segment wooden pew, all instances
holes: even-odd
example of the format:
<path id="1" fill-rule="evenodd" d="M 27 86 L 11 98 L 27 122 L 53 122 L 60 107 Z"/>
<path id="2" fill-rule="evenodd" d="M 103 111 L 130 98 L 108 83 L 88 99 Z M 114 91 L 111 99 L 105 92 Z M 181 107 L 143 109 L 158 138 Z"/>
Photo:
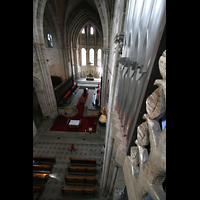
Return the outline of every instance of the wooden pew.
<path id="1" fill-rule="evenodd" d="M 45 187 L 43 186 L 45 185 L 33 185 L 33 195 L 35 193 L 39 193 L 39 195 L 41 195 Z"/>
<path id="2" fill-rule="evenodd" d="M 68 166 L 68 173 L 72 175 L 95 175 L 96 171 L 96 167 L 92 167 L 76 166 Z"/>
<path id="3" fill-rule="evenodd" d="M 51 165 L 46 165 L 42 164 L 40 165 L 33 165 L 33 173 L 43 173 L 48 174 L 52 172 L 53 166 Z"/>
<path id="4" fill-rule="evenodd" d="M 42 193 L 44 189 L 44 186 L 42 185 L 33 185 L 33 200 L 39 200 L 39 197 Z"/>
<path id="5" fill-rule="evenodd" d="M 49 175 L 47 174 L 33 173 L 33 183 L 36 184 L 44 184 L 48 181 L 49 177 Z"/>
<path id="6" fill-rule="evenodd" d="M 63 198 L 58 200 L 82 200 L 82 198 L 80 199 L 76 199 L 72 198 L 74 199 L 68 198 Z"/>
<path id="7" fill-rule="evenodd" d="M 44 164 L 53 165 L 57 162 L 56 161 L 55 157 L 47 157 L 37 156 L 33 156 L 33 160 L 38 161 L 41 163 L 39 164 Z"/>
<path id="8" fill-rule="evenodd" d="M 94 186 L 63 186 L 62 189 L 62 194 L 72 195 L 74 196 L 89 197 L 94 197 L 94 193 L 95 191 Z"/>
<path id="9" fill-rule="evenodd" d="M 33 196 L 33 200 L 39 200 L 39 193 L 34 193 Z"/>
<path id="10" fill-rule="evenodd" d="M 88 176 L 72 175 L 69 175 L 65 176 L 65 179 L 66 185 L 95 185 L 95 176 Z"/>
<path id="11" fill-rule="evenodd" d="M 70 156 L 71 165 L 82 166 L 96 166 L 96 159 L 89 159 L 75 158 L 71 158 Z"/>

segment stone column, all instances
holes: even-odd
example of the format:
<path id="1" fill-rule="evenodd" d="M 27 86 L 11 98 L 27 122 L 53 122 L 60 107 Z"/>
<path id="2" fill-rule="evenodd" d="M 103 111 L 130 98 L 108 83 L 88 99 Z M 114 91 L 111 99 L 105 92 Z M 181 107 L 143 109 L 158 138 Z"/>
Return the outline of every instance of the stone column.
<path id="1" fill-rule="evenodd" d="M 97 51 L 99 50 L 95 49 L 94 50 L 94 66 L 96 69 L 97 65 Z"/>
<path id="2" fill-rule="evenodd" d="M 80 67 L 82 63 L 81 50 L 81 49 L 78 49 L 79 57 L 79 65 Z"/>
<path id="3" fill-rule="evenodd" d="M 109 192 L 107 198 L 108 199 L 110 199 L 111 200 L 113 188 L 114 188 L 115 182 L 117 175 L 117 173 L 119 168 L 120 167 L 116 166 L 115 165 L 114 170 L 111 183 L 110 186 Z"/>
<path id="4" fill-rule="evenodd" d="M 102 184 L 101 182 L 102 194 L 105 195 L 106 195 L 106 187 L 108 175 L 108 172 L 110 164 L 111 157 L 113 146 L 112 129 L 112 125 L 110 125 L 110 116 L 112 109 L 113 97 L 116 91 L 115 92 L 115 88 L 118 70 L 116 66 L 118 66 L 118 61 L 121 50 L 120 52 L 120 48 L 121 49 L 119 44 L 123 39 L 123 37 L 118 36 L 121 34 L 117 34 L 114 41 L 116 43 L 115 48 L 115 53 L 113 57 L 113 63 L 111 67 L 111 69 L 113 69 L 110 81 L 110 91 L 112 91 L 109 98 L 108 107 L 109 109 L 107 113 L 107 120 L 106 133 L 105 144 L 106 146 L 104 159 L 104 163 L 102 175 Z M 107 81 L 107 73 L 106 75 L 104 70 L 103 72 L 103 79 L 105 76 Z M 104 89 L 105 92 L 106 90 L 106 88 L 102 88 Z M 106 100 L 106 98 L 103 99 Z M 105 98 L 105 93 L 104 96 Z"/>
<path id="5" fill-rule="evenodd" d="M 87 64 L 89 61 L 89 50 L 90 49 L 86 48 L 86 66 L 88 66 L 88 64 Z"/>
<path id="6" fill-rule="evenodd" d="M 76 49 L 77 48 L 73 47 L 73 55 L 74 65 L 74 69 L 75 73 L 74 71 L 75 75 L 75 79 L 78 79 L 79 75 L 78 77 L 78 71 L 77 60 L 77 56 Z"/>
<path id="7" fill-rule="evenodd" d="M 65 80 L 69 78 L 68 66 L 67 68 L 68 64 L 67 53 L 68 49 L 69 48 L 66 47 L 62 48 L 62 53 L 64 66 L 65 76 Z"/>
<path id="8" fill-rule="evenodd" d="M 53 118 L 57 116 L 58 114 L 57 109 L 57 105 L 54 92 L 49 69 L 47 62 L 47 59 L 45 47 L 45 44 L 34 44 L 34 47 L 38 58 L 39 64 L 40 77 L 39 78 L 40 81 L 36 81 L 32 83 L 36 84 L 36 90 L 41 109 L 44 116 L 48 116 L 51 118 Z M 33 81 L 36 80 L 35 78 Z M 38 85 L 38 90 L 37 88 Z"/>
<path id="9" fill-rule="evenodd" d="M 36 137 L 38 132 L 35 124 L 33 120 L 33 141 Z"/>
<path id="10" fill-rule="evenodd" d="M 119 59 L 122 53 L 123 41 L 124 37 L 124 33 L 120 33 L 116 34 L 116 35 L 114 39 L 114 42 L 117 44 L 116 47 L 115 51 L 116 55 L 115 63 L 114 67 L 115 69 L 113 75 L 114 82 L 113 85 L 113 91 L 114 91 L 111 110 L 112 111 L 116 110 L 116 104 L 118 95 L 119 85 Z"/>
<path id="11" fill-rule="evenodd" d="M 101 186 L 100 184 L 102 195 L 105 196 L 106 196 L 107 190 L 106 192 L 107 181 L 108 175 L 111 159 L 112 152 L 113 148 L 113 141 L 114 139 L 112 137 L 112 129 L 109 131 L 110 133 L 108 137 L 108 142 L 106 142 L 105 149 L 104 162 L 103 160 L 104 165 L 103 166 L 102 177 Z"/>
<path id="12" fill-rule="evenodd" d="M 67 64 L 68 68 L 67 66 L 68 72 L 68 78 L 72 76 L 73 76 L 72 69 L 72 61 L 71 50 L 71 46 L 67 46 L 66 49 L 67 49 L 66 53 L 67 53 L 66 59 L 67 57 L 66 61 L 67 59 Z"/>
<path id="13" fill-rule="evenodd" d="M 102 83 L 101 98 L 101 110 L 103 113 L 103 108 L 107 108 L 106 101 L 106 93 L 107 81 L 108 67 L 109 51 L 111 49 L 107 48 L 103 48 L 102 50 L 103 54 L 103 68 Z"/>

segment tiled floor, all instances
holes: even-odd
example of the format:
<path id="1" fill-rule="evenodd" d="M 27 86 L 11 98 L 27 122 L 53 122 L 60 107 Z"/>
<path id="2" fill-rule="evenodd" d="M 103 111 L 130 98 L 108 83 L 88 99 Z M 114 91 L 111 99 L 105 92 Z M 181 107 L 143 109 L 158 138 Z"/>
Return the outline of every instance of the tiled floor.
<path id="1" fill-rule="evenodd" d="M 53 170 L 51 174 L 49 179 L 45 185 L 45 188 L 42 194 L 39 198 L 39 200 L 58 200 L 61 198 L 67 198 L 64 196 L 62 196 L 61 189 L 65 184 L 65 177 L 68 173 L 67 168 L 70 164 L 70 157 L 77 158 L 89 158 L 96 159 L 96 171 L 95 198 L 88 198 L 91 200 L 105 200 L 106 198 L 100 196 L 100 185 L 101 171 L 103 158 L 103 154 L 101 154 L 101 148 L 104 144 L 105 128 L 99 127 L 97 130 L 96 134 L 82 133 L 69 133 L 63 132 L 49 131 L 50 127 L 54 124 L 55 119 L 48 119 L 42 121 L 37 129 L 39 135 L 34 139 L 33 146 L 33 156 L 47 156 L 56 158 L 56 162 L 53 166 Z M 76 106 L 81 95 L 84 89 L 79 89 L 75 97 L 69 106 Z M 88 91 L 89 95 L 86 102 L 86 106 L 91 105 L 92 97 L 94 90 L 90 89 Z M 70 149 L 72 143 L 74 144 L 76 151 L 71 152 Z M 86 110 L 84 110 L 84 116 L 87 116 Z M 76 199 L 89 199 L 87 198 L 77 198 L 73 197 Z"/>
<path id="2" fill-rule="evenodd" d="M 78 144 L 74 143 L 74 144 L 76 151 L 70 151 L 71 144 L 69 143 L 59 143 L 39 142 L 35 142 L 35 144 L 33 148 L 33 155 L 36 156 L 47 156 L 54 157 L 56 158 L 56 162 L 53 166 L 53 170 L 48 181 L 45 185 L 45 188 L 42 194 L 39 199 L 42 200 L 58 200 L 62 198 L 67 196 L 62 196 L 61 189 L 65 184 L 65 177 L 68 173 L 67 168 L 70 164 L 70 157 L 77 158 L 95 158 L 97 163 L 96 168 L 96 172 L 95 197 L 89 199 L 94 200 L 100 199 L 99 189 L 100 191 L 100 182 L 102 163 L 103 158 L 103 154 L 99 153 L 101 152 L 101 145 L 95 144 Z M 78 198 L 81 199 L 85 199 L 83 198 Z"/>

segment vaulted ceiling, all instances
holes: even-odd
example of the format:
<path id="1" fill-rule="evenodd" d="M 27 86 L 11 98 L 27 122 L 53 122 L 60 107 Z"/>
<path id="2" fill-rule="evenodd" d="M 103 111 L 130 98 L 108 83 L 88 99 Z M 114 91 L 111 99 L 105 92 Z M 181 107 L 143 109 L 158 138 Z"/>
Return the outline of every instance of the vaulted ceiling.
<path id="1" fill-rule="evenodd" d="M 71 34 L 75 34 L 72 39 L 74 41 L 76 34 L 80 28 L 83 23 L 81 23 L 82 19 L 86 20 L 86 18 L 94 23 L 99 28 L 97 29 L 101 32 L 102 29 L 103 43 L 103 48 L 109 48 L 110 40 L 110 35 L 112 31 L 111 23 L 113 15 L 115 0 L 33 0 L 33 44 L 45 44 L 43 23 L 44 21 L 44 16 L 50 24 L 51 28 L 58 39 L 59 40 L 58 45 L 62 48 L 68 46 L 71 39 L 68 34 L 67 30 L 69 30 L 69 26 L 73 26 L 72 21 L 73 16 L 76 16 L 77 20 L 75 21 L 76 27 L 74 30 L 75 32 L 72 31 Z M 85 13 L 86 16 L 80 15 L 82 9 L 82 13 Z M 79 15 L 79 19 L 78 20 L 77 15 Z M 86 12 L 83 11 L 85 9 Z"/>
<path id="2" fill-rule="evenodd" d="M 114 0 L 104 1 L 103 3 L 98 0 L 47 0 L 44 11 L 44 15 L 48 20 L 57 38 L 60 38 L 60 46 L 73 46 L 76 42 L 79 33 L 81 29 L 88 21 L 93 23 L 102 37 L 103 39 L 103 35 L 108 35 L 107 31 L 109 25 L 108 23 L 110 16 L 111 11 L 114 4 Z M 106 26 L 104 31 L 102 27 L 102 23 L 107 25 Z M 106 21 L 106 15 L 108 19 Z"/>

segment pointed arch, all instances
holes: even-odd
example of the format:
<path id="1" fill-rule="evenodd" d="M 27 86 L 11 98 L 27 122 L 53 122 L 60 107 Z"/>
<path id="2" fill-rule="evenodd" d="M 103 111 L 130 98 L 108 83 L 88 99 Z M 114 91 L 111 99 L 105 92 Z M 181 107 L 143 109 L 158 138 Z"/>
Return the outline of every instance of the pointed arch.
<path id="1" fill-rule="evenodd" d="M 86 52 L 85 48 L 82 48 L 81 51 L 81 59 L 82 63 L 81 64 L 82 66 L 86 66 Z"/>
<path id="2" fill-rule="evenodd" d="M 77 39 L 79 34 L 84 26 L 89 22 L 93 23 L 96 29 L 99 33 L 102 38 L 103 38 L 102 28 L 101 23 L 101 21 L 99 17 L 95 12 L 87 3 L 80 4 L 77 8 L 70 16 L 65 27 L 64 28 L 64 35 L 66 36 L 65 45 L 70 46 L 76 46 Z"/>
<path id="3" fill-rule="evenodd" d="M 39 91 L 43 91 L 43 87 L 42 83 L 37 77 L 33 76 L 33 87 L 35 87 L 35 89 Z"/>
<path id="4" fill-rule="evenodd" d="M 91 66 L 94 66 L 94 49 L 92 47 L 89 51 L 89 61 L 91 64 Z"/>
<path id="5" fill-rule="evenodd" d="M 102 56 L 102 50 L 100 49 L 98 49 L 97 54 L 97 66 L 100 67 L 101 67 L 101 66 L 102 58 L 101 60 Z"/>

